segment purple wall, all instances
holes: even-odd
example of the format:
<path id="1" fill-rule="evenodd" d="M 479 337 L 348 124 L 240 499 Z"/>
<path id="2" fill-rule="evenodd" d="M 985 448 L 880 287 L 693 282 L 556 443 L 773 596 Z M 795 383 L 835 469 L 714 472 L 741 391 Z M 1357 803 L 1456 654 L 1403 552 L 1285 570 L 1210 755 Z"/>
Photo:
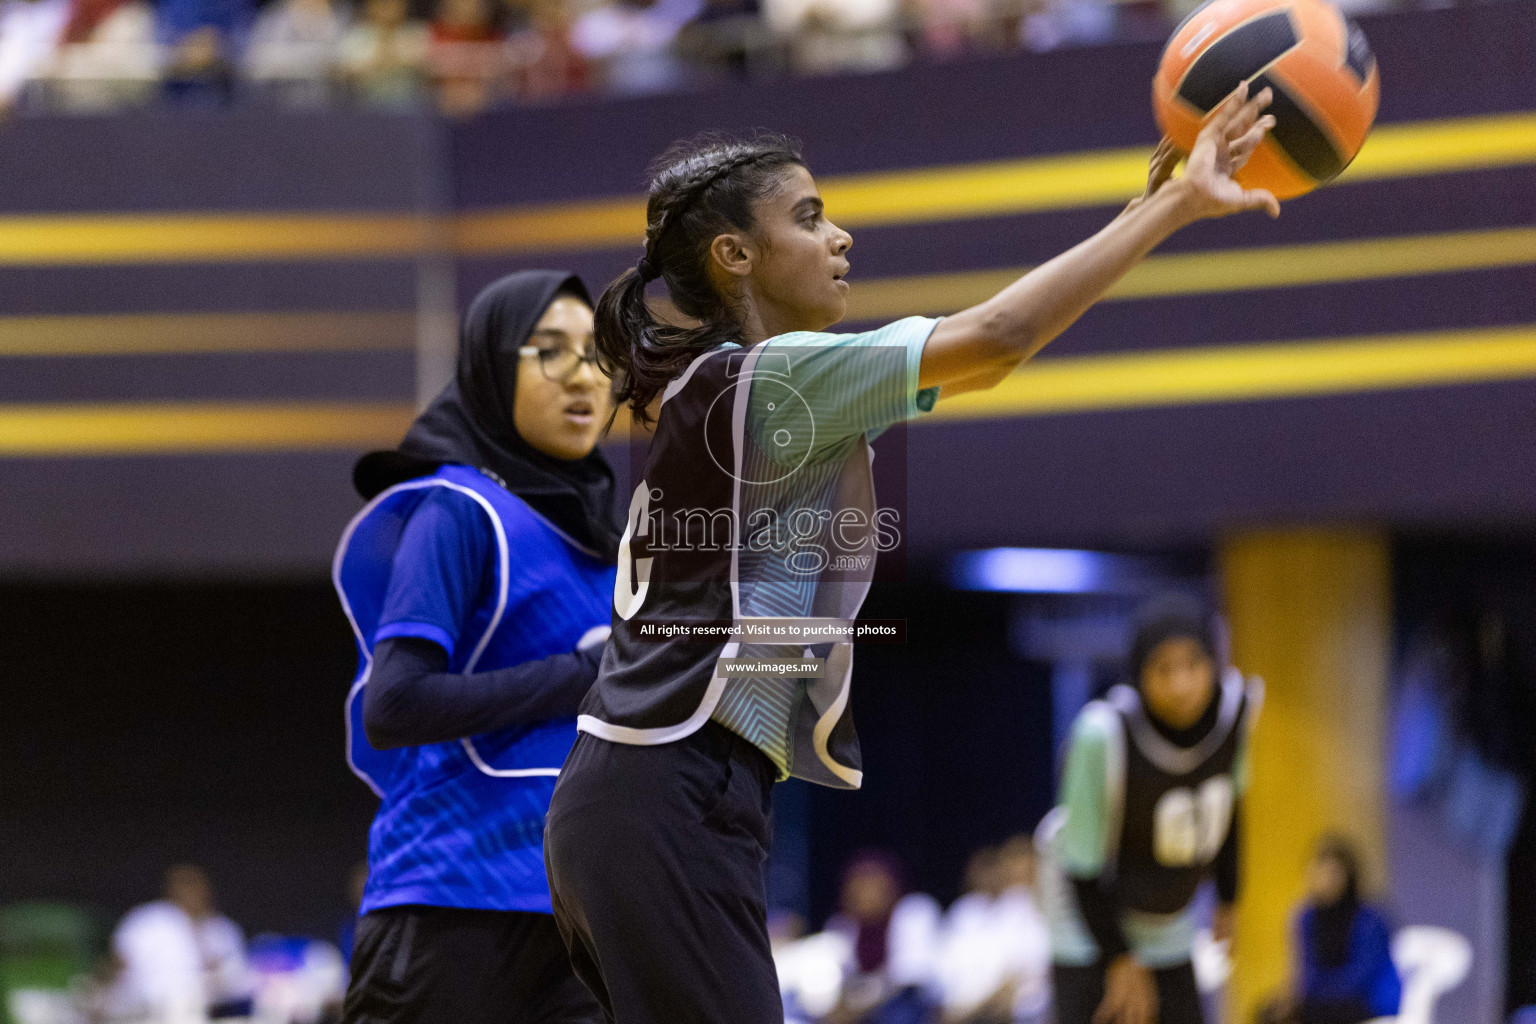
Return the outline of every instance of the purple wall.
<path id="1" fill-rule="evenodd" d="M 13 121 L 0 136 L 0 217 L 54 213 L 301 212 L 312 214 L 432 214 L 639 194 L 646 162 L 673 139 L 703 129 L 768 127 L 798 135 L 817 174 L 868 172 L 1152 143 L 1147 87 L 1158 47 L 1128 46 L 1003 56 L 874 75 L 737 84 L 685 96 L 575 102 L 497 112 L 464 122 L 345 113 L 190 112 Z M 916 426 L 908 439 L 913 552 L 1009 541 L 1147 545 L 1201 543 L 1223 528 L 1246 522 L 1347 519 L 1474 529 L 1530 523 L 1536 515 L 1531 384 L 1519 382 L 1328 397 Z M 0 461 L 0 575 L 318 573 L 355 502 L 346 477 L 354 451 L 278 452 Z M 1536 323 L 1536 269 L 1529 265 L 1448 274 L 1102 304 L 1055 343 L 1043 360 L 1121 351 Z M 383 252 L 331 259 L 33 266 L 0 262 L 0 315 L 418 312 L 424 266 L 415 253 Z M 310 401 L 411 403 L 417 391 L 418 360 L 407 339 L 369 351 L 0 358 L 0 408 L 25 403 Z M 1515 3 L 1371 18 L 1364 23 L 1383 67 L 1383 124 L 1530 109 L 1535 88 L 1536 16 L 1529 4 Z M 1292 204 L 1276 224 L 1254 217 L 1200 225 L 1169 241 L 1167 251 L 1198 251 L 1536 224 L 1536 163 L 1501 168 L 1341 185 Z M 1017 266 L 1040 261 L 1098 228 L 1114 211 L 1092 208 L 972 220 L 864 228 L 856 232 L 853 280 Z M 598 288 L 636 257 L 639 241 L 618 249 L 463 258 L 450 267 L 460 306 L 491 278 L 520 266 L 571 266 Z"/>

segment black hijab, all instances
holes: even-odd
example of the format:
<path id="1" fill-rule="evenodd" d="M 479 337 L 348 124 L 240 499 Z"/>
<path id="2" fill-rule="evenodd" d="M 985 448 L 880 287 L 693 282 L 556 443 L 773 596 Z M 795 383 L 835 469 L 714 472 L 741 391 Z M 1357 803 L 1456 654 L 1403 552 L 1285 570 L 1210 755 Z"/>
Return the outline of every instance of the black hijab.
<path id="1" fill-rule="evenodd" d="M 366 500 L 404 480 L 431 474 L 444 464 L 463 464 L 482 470 L 584 548 L 608 563 L 615 560 L 623 524 L 614 501 L 615 474 L 598 448 L 579 460 L 562 460 L 538 451 L 517 433 L 512 412 L 519 358 L 517 349 L 527 344 L 534 328 L 556 296 L 567 294 L 592 304 L 581 278 L 556 271 L 534 270 L 510 274 L 488 285 L 473 301 L 462 324 L 456 377 L 414 422 L 397 450 L 377 451 L 363 456 L 353 469 L 354 486 Z"/>
<path id="2" fill-rule="evenodd" d="M 1127 663 L 1127 670 L 1132 686 L 1139 687 L 1143 668 L 1155 649 L 1165 641 L 1176 638 L 1193 639 L 1213 661 L 1217 661 L 1217 646 L 1211 617 L 1199 601 L 1179 592 L 1166 592 L 1149 599 L 1137 609 L 1133 621 L 1133 640 Z"/>
<path id="3" fill-rule="evenodd" d="M 1176 591 L 1153 597 L 1138 609 L 1134 619 L 1132 644 L 1127 665 L 1130 685 L 1140 692 L 1142 670 L 1157 647 L 1165 641 L 1176 638 L 1187 638 L 1195 641 L 1212 661 L 1219 664 L 1212 618 L 1198 601 Z M 1170 742 L 1181 747 L 1192 747 L 1208 736 L 1218 722 L 1221 699 L 1219 677 L 1205 710 L 1192 725 L 1178 730 L 1148 711 L 1147 718 L 1157 732 Z"/>
<path id="4" fill-rule="evenodd" d="M 1337 900 L 1328 904 L 1315 904 L 1312 911 L 1311 936 L 1319 963 L 1328 968 L 1342 967 L 1348 960 L 1355 919 L 1360 906 L 1359 881 L 1359 862 L 1351 845 L 1340 837 L 1329 836 L 1320 843 L 1316 856 L 1334 859 L 1341 867 L 1345 876 L 1345 885 Z"/>

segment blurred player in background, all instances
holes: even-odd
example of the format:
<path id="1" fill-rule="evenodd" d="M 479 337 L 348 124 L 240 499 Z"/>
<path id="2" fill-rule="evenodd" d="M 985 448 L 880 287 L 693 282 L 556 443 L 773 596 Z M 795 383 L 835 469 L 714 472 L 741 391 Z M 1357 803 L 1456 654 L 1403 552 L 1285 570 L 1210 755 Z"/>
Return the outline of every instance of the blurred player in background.
<path id="1" fill-rule="evenodd" d="M 1247 738 L 1263 700 L 1261 687 L 1230 668 L 1221 674 L 1211 617 L 1193 600 L 1170 594 L 1151 601 L 1139 611 L 1124 683 L 1085 707 L 1074 723 L 1056 810 L 1041 824 L 1040 839 L 1051 868 L 1046 902 L 1052 937 L 1057 1024 L 1202 1024 L 1203 1015 L 1192 964 L 1196 892 L 1202 881 L 1214 876 L 1218 899 L 1212 930 L 1217 941 L 1230 940 L 1238 882 L 1241 797 L 1247 786 Z"/>
<path id="2" fill-rule="evenodd" d="M 657 423 L 620 550 L 612 636 L 550 808 L 545 847 L 555 911 L 576 969 L 618 1024 L 782 1024 L 783 1014 L 767 930 L 762 862 L 769 844 L 769 792 L 774 781 L 793 775 L 832 787 L 857 788 L 863 775 L 849 707 L 852 642 L 756 644 L 738 639 L 659 641 L 644 631 L 677 621 L 853 619 L 862 605 L 880 544 L 867 438 L 896 423 L 915 418 L 940 396 L 994 386 L 1066 328 L 1161 241 L 1191 221 L 1249 210 L 1280 211 L 1272 194 L 1245 190 L 1232 179 L 1270 127 L 1268 90 L 1249 100 L 1244 86 L 1218 108 L 1178 180 L 1170 176 L 1182 156 L 1166 143 L 1155 154 L 1147 192 L 1095 236 L 1037 268 L 987 301 L 939 321 L 915 316 L 860 335 L 823 334 L 847 314 L 850 236 L 830 220 L 799 150 L 782 137 L 685 143 L 662 158 L 649 190 L 645 255 L 604 293 L 596 315 L 599 352 L 639 422 Z M 835 565 L 808 558 L 802 526 L 831 522 L 839 532 L 823 540 L 861 553 Z M 815 677 L 742 674 L 738 658 L 820 659 Z M 660 278 L 688 324 L 660 322 L 646 303 L 646 285 Z"/>
<path id="3" fill-rule="evenodd" d="M 607 624 L 619 532 L 612 471 L 595 445 L 611 406 L 609 380 L 595 367 L 592 306 L 580 279 L 552 271 L 528 271 L 497 280 L 474 300 L 463 324 L 457 378 L 415 422 L 398 450 L 372 453 L 359 461 L 354 482 L 370 503 L 347 529 L 336 558 L 336 585 L 360 645 L 363 668 L 349 701 L 350 759 L 383 800 L 370 832 L 368 876 L 357 929 L 345 1018 L 351 1024 L 586 1024 L 602 1019 L 598 1006 L 574 974 L 552 917 L 541 848 L 544 817 L 558 771 L 575 736 L 575 712 L 594 675 Z"/>
<path id="4" fill-rule="evenodd" d="M 1294 922 L 1295 975 L 1289 996 L 1270 1009 L 1266 1020 L 1282 1024 L 1355 1024 L 1398 1015 L 1403 985 L 1391 955 L 1391 928 L 1382 909 L 1369 903 L 1362 892 L 1360 856 L 1354 843 L 1342 835 L 1325 835 L 1318 844 L 1307 872 L 1307 897 Z"/>

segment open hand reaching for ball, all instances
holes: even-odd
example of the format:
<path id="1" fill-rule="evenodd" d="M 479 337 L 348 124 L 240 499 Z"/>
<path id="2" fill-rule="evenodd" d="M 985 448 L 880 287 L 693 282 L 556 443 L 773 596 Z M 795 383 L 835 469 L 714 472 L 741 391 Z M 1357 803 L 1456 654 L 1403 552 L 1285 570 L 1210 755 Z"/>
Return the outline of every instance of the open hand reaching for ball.
<path id="1" fill-rule="evenodd" d="M 1280 203 L 1271 192 L 1261 189 L 1245 189 L 1234 178 L 1275 123 L 1273 115 L 1262 113 L 1272 100 L 1272 91 L 1267 87 L 1251 98 L 1244 82 L 1217 107 L 1200 132 L 1193 148 L 1186 158 L 1186 169 L 1179 182 L 1183 186 L 1186 211 L 1191 220 L 1220 217 L 1248 210 L 1265 210 L 1272 218 L 1280 215 Z M 1154 156 L 1153 174 L 1158 174 L 1159 166 Z M 1172 172 L 1172 164 L 1168 164 L 1164 179 Z"/>
<path id="2" fill-rule="evenodd" d="M 1261 113 L 1273 99 L 1269 87 L 1250 99 L 1245 81 L 1217 107 L 1199 134 L 1191 153 L 1186 154 L 1166 135 L 1150 158 L 1147 187 L 1143 195 L 1131 201 L 1126 212 L 1139 206 L 1169 182 L 1180 162 L 1188 162 L 1178 185 L 1185 194 L 1183 206 L 1189 221 L 1212 218 L 1258 208 L 1277 218 L 1281 209 L 1278 200 L 1266 189 L 1245 189 L 1233 179 L 1275 123 L 1274 116 Z"/>

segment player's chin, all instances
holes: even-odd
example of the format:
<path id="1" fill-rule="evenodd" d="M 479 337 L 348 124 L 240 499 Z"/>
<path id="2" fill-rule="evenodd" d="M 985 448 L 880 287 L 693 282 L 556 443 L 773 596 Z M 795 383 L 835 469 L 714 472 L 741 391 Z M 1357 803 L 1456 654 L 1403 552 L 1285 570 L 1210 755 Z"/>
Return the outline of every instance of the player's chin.
<path id="1" fill-rule="evenodd" d="M 595 446 L 601 433 L 602 421 L 579 426 L 572 424 L 565 425 L 564 429 L 557 431 L 552 439 L 551 450 L 546 453 L 560 459 L 575 460 L 585 458 Z"/>
<path id="2" fill-rule="evenodd" d="M 848 287 L 845 282 L 837 281 L 834 286 L 834 290 L 827 298 L 823 317 L 829 326 L 841 322 L 848 314 Z"/>

